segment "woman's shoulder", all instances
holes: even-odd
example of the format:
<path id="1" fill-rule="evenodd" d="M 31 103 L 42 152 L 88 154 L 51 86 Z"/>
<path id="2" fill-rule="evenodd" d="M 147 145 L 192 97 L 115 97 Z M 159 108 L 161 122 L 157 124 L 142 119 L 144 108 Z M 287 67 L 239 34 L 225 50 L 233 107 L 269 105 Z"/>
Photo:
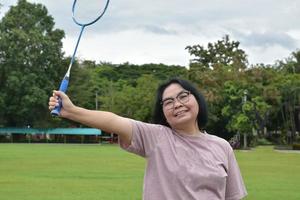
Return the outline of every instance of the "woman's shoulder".
<path id="1" fill-rule="evenodd" d="M 223 138 L 220 137 L 215 135 L 211 134 L 205 132 L 206 139 L 210 144 L 214 144 L 220 146 L 221 146 L 227 150 L 232 150 L 232 148 L 229 142 Z"/>
<path id="2" fill-rule="evenodd" d="M 134 129 L 139 129 L 151 131 L 155 131 L 172 133 L 172 129 L 166 126 L 160 124 L 156 124 L 147 122 L 143 122 L 138 120 L 135 120 L 131 119 L 131 123 L 133 124 Z"/>

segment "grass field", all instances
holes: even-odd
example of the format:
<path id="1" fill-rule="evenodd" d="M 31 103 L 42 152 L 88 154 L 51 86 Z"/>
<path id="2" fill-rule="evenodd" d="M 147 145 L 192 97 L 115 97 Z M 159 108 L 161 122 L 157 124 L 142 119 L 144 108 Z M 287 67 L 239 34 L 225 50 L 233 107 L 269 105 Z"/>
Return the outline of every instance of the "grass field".
<path id="1" fill-rule="evenodd" d="M 248 192 L 248 196 L 245 200 L 300 200 L 300 153 L 295 151 L 292 153 L 274 151 L 272 146 L 268 146 L 266 147 L 259 147 L 249 152 L 241 151 L 236 151 L 236 156 L 238 160 L 245 182 Z"/>
<path id="2" fill-rule="evenodd" d="M 141 199 L 142 193 L 142 183 L 145 163 L 144 159 L 121 150 L 118 146 L 112 145 L 90 145 L 36 144 L 0 144 L 0 200 L 7 200 L 97 200 L 136 200 Z M 236 151 L 236 155 L 249 193 L 247 200 L 300 200 L 300 153 L 288 153 L 276 152 L 270 147 L 260 147 L 247 152 L 241 151 Z"/>

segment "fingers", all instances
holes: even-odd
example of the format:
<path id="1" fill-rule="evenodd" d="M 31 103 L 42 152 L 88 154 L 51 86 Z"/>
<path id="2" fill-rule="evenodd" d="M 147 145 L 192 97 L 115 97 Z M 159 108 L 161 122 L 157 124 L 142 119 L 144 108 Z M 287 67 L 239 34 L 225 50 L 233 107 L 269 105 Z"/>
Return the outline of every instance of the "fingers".
<path id="1" fill-rule="evenodd" d="M 49 108 L 49 110 L 53 110 L 56 106 L 59 106 L 59 101 L 65 102 L 67 106 L 68 105 L 72 105 L 72 103 L 69 99 L 67 95 L 63 92 L 62 91 L 58 91 L 54 90 L 52 95 L 49 99 L 49 104 L 48 102 Z"/>
<path id="2" fill-rule="evenodd" d="M 48 106 L 49 104 L 49 110 L 53 110 L 55 107 L 59 105 L 58 100 L 58 98 L 60 95 L 59 91 L 55 91 L 54 89 L 52 96 L 49 98 Z"/>
<path id="3" fill-rule="evenodd" d="M 57 97 L 53 97 L 53 96 L 49 98 L 49 104 L 48 102 L 49 108 L 49 110 L 53 110 L 57 105 L 58 107 L 58 102 Z"/>

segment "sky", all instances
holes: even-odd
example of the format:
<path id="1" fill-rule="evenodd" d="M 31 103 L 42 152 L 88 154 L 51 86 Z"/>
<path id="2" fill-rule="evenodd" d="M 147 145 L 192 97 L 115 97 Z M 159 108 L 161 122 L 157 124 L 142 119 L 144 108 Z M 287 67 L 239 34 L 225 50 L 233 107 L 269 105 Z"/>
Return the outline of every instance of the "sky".
<path id="1" fill-rule="evenodd" d="M 159 63 L 170 65 L 188 66 L 192 58 L 184 47 L 191 45 L 201 45 L 206 47 L 209 42 L 213 43 L 228 34 L 232 40 L 240 42 L 240 47 L 247 53 L 249 64 L 273 64 L 278 60 L 282 60 L 289 57 L 291 53 L 300 49 L 300 0 L 179 0 L 110 0 L 107 11 L 97 23 L 85 28 L 76 55 L 78 59 L 85 59 L 116 64 L 127 62 L 134 64 Z M 72 20 L 72 8 L 73 0 L 26 0 L 35 3 L 40 3 L 46 6 L 50 15 L 54 18 L 55 27 L 65 31 L 66 36 L 63 40 L 63 49 L 66 56 L 72 55 L 81 29 Z M 77 0 L 77 7 L 75 15 L 79 21 L 86 22 L 90 21 L 97 17 L 102 10 L 106 0 Z M 0 18 L 4 15 L 11 5 L 16 5 L 17 0 L 1 0 Z"/>

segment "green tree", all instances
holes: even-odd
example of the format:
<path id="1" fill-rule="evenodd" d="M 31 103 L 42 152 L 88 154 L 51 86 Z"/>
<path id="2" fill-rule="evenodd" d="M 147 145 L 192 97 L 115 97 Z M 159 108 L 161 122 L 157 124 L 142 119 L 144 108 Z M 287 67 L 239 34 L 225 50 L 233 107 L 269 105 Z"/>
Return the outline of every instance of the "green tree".
<path id="1" fill-rule="evenodd" d="M 176 66 L 172 65 L 170 66 L 162 64 L 151 64 L 135 65 L 127 62 L 119 65 L 113 65 L 107 66 L 109 65 L 105 64 L 104 63 L 105 69 L 101 71 L 102 77 L 106 77 L 111 80 L 116 81 L 122 79 L 127 81 L 130 85 L 134 86 L 137 84 L 136 81 L 140 76 L 145 75 L 153 75 L 156 79 L 160 80 L 164 80 L 168 79 L 172 77 L 177 77 L 186 78 L 187 76 L 187 72 L 188 72 L 186 68 L 181 66 Z M 103 67 L 103 65 L 99 65 L 99 67 Z"/>
<path id="2" fill-rule="evenodd" d="M 286 134 L 288 141 L 286 142 L 290 144 L 293 143 L 296 135 L 296 129 L 297 125 L 296 116 L 299 116 L 300 108 L 299 110 L 300 104 L 300 75 L 298 74 L 283 74 L 283 75 L 277 78 L 276 81 L 276 85 L 279 90 L 281 94 L 281 103 L 280 107 L 282 123 L 283 124 L 282 129 L 282 131 Z"/>
<path id="3" fill-rule="evenodd" d="M 122 86 L 120 88 L 120 81 L 118 85 L 114 82 L 110 82 L 110 86 L 107 87 L 108 91 L 105 95 L 100 97 L 100 101 L 102 102 L 102 107 L 107 110 L 111 111 L 130 118 L 143 121 L 150 122 L 152 117 L 155 97 L 154 97 L 159 81 L 152 75 L 143 75 L 137 79 L 137 85 L 134 87 L 128 84 L 121 84 Z"/>
<path id="4" fill-rule="evenodd" d="M 299 50 L 295 52 L 292 52 L 290 57 L 289 57 L 283 61 L 279 61 L 277 64 L 277 67 L 280 68 L 281 71 L 285 73 L 296 74 L 300 74 L 300 50 Z"/>
<path id="5" fill-rule="evenodd" d="M 237 41 L 230 41 L 229 35 L 225 35 L 222 39 L 214 43 L 208 43 L 207 48 L 201 45 L 188 46 L 185 48 L 189 51 L 190 55 L 194 57 L 191 61 L 190 65 L 190 69 L 197 68 L 201 71 L 208 69 L 214 69 L 220 67 L 227 66 L 231 66 L 236 69 L 245 69 L 248 63 L 247 56 L 243 50 L 239 48 L 240 43 Z"/>
<path id="6" fill-rule="evenodd" d="M 43 126 L 42 121 L 46 121 L 45 119 L 49 118 L 49 112 L 47 109 L 47 104 L 48 98 L 51 93 L 52 89 L 57 87 L 54 83 L 59 80 L 63 73 L 66 69 L 62 67 L 62 43 L 61 41 L 64 36 L 63 30 L 54 29 L 54 22 L 52 17 L 48 15 L 48 11 L 43 5 L 29 3 L 25 0 L 19 0 L 16 6 L 12 6 L 0 22 L 0 99 L 1 115 L 0 113 L 1 124 L 7 126 L 20 126 L 29 125 Z"/>
<path id="7" fill-rule="evenodd" d="M 231 81 L 236 80 L 245 81 L 245 71 L 248 63 L 247 56 L 244 51 L 240 49 L 238 41 L 231 41 L 228 35 L 224 35 L 223 39 L 213 43 L 208 43 L 207 47 L 200 45 L 187 46 L 186 48 L 192 57 L 193 57 L 190 62 L 190 68 L 188 73 L 188 77 L 192 82 L 196 83 L 204 95 L 208 103 L 209 111 L 209 121 L 207 129 L 224 138 L 228 139 L 235 133 L 230 133 L 230 129 L 225 128 L 229 120 L 222 115 L 222 110 L 226 103 L 223 92 L 224 88 L 224 83 L 227 81 Z"/>
<path id="8" fill-rule="evenodd" d="M 224 88 L 222 93 L 223 95 L 223 101 L 222 116 L 227 120 L 226 129 L 229 131 L 244 135 L 244 147 L 247 148 L 247 136 L 251 135 L 253 124 L 253 120 L 249 113 L 253 110 L 253 106 L 247 99 L 247 93 L 245 93 L 247 84 L 239 81 L 226 81 L 224 84 Z"/>

